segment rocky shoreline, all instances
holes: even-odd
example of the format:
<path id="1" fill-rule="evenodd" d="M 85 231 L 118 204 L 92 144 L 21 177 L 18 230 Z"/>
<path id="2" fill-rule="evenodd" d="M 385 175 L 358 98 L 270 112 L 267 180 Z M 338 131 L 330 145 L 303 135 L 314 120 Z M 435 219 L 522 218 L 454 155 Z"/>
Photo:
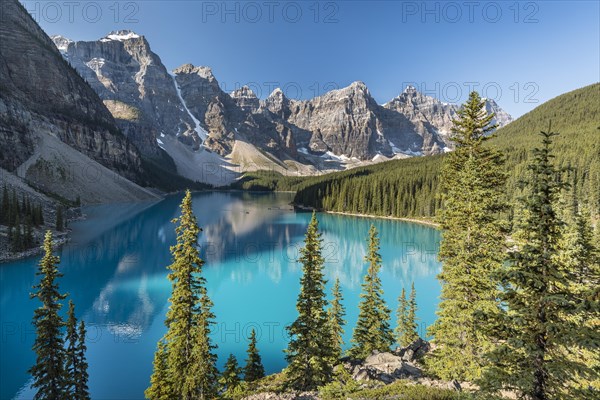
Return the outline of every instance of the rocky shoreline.
<path id="1" fill-rule="evenodd" d="M 0 264 L 19 260 L 24 259 L 35 256 L 42 253 L 43 250 L 41 245 L 24 251 L 18 252 L 10 252 L 6 249 L 2 247 L 2 251 L 0 254 Z M 67 232 L 58 237 L 53 240 L 53 247 L 56 248 L 61 246 L 69 242 L 71 240 Z"/>

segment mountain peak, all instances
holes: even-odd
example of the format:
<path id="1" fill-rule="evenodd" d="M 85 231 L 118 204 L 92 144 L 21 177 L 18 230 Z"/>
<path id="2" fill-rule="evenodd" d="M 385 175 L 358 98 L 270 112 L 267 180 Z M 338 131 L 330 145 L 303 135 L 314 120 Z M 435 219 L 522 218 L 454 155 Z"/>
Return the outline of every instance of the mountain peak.
<path id="1" fill-rule="evenodd" d="M 364 82 L 360 81 L 354 81 L 349 85 L 345 87 L 335 90 L 328 92 L 330 94 L 341 94 L 346 96 L 349 95 L 355 95 L 366 96 L 366 97 L 370 96 L 369 90 Z"/>
<path id="2" fill-rule="evenodd" d="M 233 98 L 251 98 L 256 99 L 257 97 L 256 95 L 248 86 L 244 85 L 244 86 L 231 92 L 230 96 Z"/>
<path id="3" fill-rule="evenodd" d="M 49 37 L 51 38 L 51 39 L 59 50 L 59 51 L 64 52 L 66 52 L 70 43 L 73 43 L 74 41 L 60 35 L 54 35 Z"/>
<path id="4" fill-rule="evenodd" d="M 214 78 L 211 68 L 206 66 L 195 66 L 190 63 L 186 63 L 173 70 L 174 75 L 183 74 L 196 74 L 201 77 L 207 79 Z"/>
<path id="5" fill-rule="evenodd" d="M 274 89 L 268 97 L 270 98 L 277 97 L 285 97 L 285 95 L 282 90 L 282 89 L 278 87 Z"/>
<path id="6" fill-rule="evenodd" d="M 133 39 L 137 39 L 141 37 L 141 36 L 130 30 L 115 30 L 117 31 L 112 31 L 107 35 L 99 40 L 102 42 L 117 41 L 123 41 Z"/>
<path id="7" fill-rule="evenodd" d="M 361 81 L 353 81 L 349 86 L 349 88 L 353 89 L 355 91 L 367 92 L 368 94 L 368 89 L 365 83 Z"/>
<path id="8" fill-rule="evenodd" d="M 418 93 L 417 89 L 413 86 L 412 85 L 408 85 L 404 90 L 403 93 L 409 94 L 413 94 Z"/>

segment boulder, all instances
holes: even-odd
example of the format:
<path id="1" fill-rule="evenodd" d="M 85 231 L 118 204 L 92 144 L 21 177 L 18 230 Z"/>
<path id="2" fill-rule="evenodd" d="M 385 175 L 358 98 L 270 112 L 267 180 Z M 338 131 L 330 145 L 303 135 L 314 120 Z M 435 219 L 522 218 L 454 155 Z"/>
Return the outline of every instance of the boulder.
<path id="1" fill-rule="evenodd" d="M 350 371 L 353 378 L 357 381 L 377 381 L 389 384 L 399 379 L 415 379 L 422 376 L 422 372 L 418 367 L 411 363 L 403 361 L 400 356 L 387 352 L 375 353 L 368 357 L 362 363 L 358 363 L 349 361 L 344 364 Z"/>
<path id="2" fill-rule="evenodd" d="M 414 363 L 419 361 L 423 356 L 431 350 L 431 344 L 427 341 L 419 338 L 406 347 L 400 349 L 395 352 L 403 361 L 410 362 Z"/>

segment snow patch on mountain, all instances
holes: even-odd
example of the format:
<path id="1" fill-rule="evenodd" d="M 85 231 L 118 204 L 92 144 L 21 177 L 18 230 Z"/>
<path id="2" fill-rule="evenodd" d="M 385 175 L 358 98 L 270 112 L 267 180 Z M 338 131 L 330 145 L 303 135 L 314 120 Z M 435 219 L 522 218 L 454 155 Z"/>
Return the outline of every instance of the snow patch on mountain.
<path id="1" fill-rule="evenodd" d="M 104 58 L 92 58 L 90 61 L 85 63 L 87 66 L 98 74 L 100 69 L 103 67 L 106 61 Z"/>
<path id="2" fill-rule="evenodd" d="M 106 36 L 99 41 L 103 42 L 116 41 L 121 41 L 140 38 L 140 36 L 134 32 L 133 31 L 125 30 L 118 30 L 120 31 L 115 31 L 111 32 Z"/>
<path id="3" fill-rule="evenodd" d="M 172 75 L 173 80 L 177 94 L 184 109 L 192 119 L 195 124 L 195 130 L 199 137 L 204 141 L 205 141 L 208 136 L 207 132 L 201 125 L 200 121 L 192 114 L 187 105 L 181 94 L 181 90 L 176 80 L 175 75 Z"/>

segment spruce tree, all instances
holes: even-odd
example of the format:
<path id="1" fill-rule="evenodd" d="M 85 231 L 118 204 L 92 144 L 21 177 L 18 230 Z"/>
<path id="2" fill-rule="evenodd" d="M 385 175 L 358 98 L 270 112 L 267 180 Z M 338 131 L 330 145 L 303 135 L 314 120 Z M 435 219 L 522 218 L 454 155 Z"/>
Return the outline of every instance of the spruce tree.
<path id="1" fill-rule="evenodd" d="M 416 299 L 416 291 L 413 282 L 409 299 L 407 299 L 404 287 L 399 298 L 399 305 L 397 313 L 397 319 L 396 338 L 401 347 L 405 347 L 409 345 L 419 338 L 417 330 L 418 329 L 416 313 L 417 308 Z"/>
<path id="2" fill-rule="evenodd" d="M 345 321 L 344 318 L 346 314 L 343 302 L 343 298 L 340 286 L 339 277 L 335 281 L 332 291 L 333 298 L 328 309 L 328 319 L 329 327 L 332 338 L 333 352 L 332 357 L 332 361 L 334 365 L 338 362 L 342 355 L 344 342 L 343 339 Z"/>
<path id="3" fill-rule="evenodd" d="M 224 367 L 224 370 L 219 380 L 220 385 L 222 393 L 224 398 L 233 398 L 233 394 L 236 389 L 240 386 L 241 381 L 240 377 L 241 369 L 238 365 L 236 357 L 231 353 L 228 358 Z"/>
<path id="4" fill-rule="evenodd" d="M 64 230 L 64 226 L 63 211 L 62 206 L 58 205 L 56 211 L 56 223 L 55 227 L 57 231 L 61 232 Z"/>
<path id="5" fill-rule="evenodd" d="M 322 241 L 315 212 L 314 211 L 305 236 L 304 246 L 300 251 L 299 261 L 303 267 L 303 272 L 300 282 L 301 288 L 296 307 L 299 314 L 297 318 L 287 329 L 290 336 L 290 340 L 286 353 L 286 358 L 289 364 L 286 373 L 286 387 L 301 390 L 311 390 L 328 382 L 331 378 L 332 368 L 329 361 L 333 352 L 326 311 L 327 303 L 325 291 L 325 280 L 323 271 L 324 261 L 322 254 Z"/>
<path id="6" fill-rule="evenodd" d="M 468 100 L 458 112 L 458 118 L 453 120 L 452 137 L 456 149 L 445 157 L 441 178 L 441 198 L 443 207 L 439 214 L 439 220 L 442 230 L 442 239 L 438 256 L 442 262 L 442 270 L 438 277 L 442 287 L 437 313 L 438 317 L 428 331 L 436 348 L 428 358 L 429 371 L 445 380 L 471 380 L 480 376 L 485 362 L 483 354 L 490 350 L 491 344 L 479 331 L 479 312 L 491 312 L 498 307 L 498 286 L 494 274 L 501 268 L 505 251 L 506 225 L 501 218 L 506 206 L 503 197 L 506 175 L 503 169 L 504 160 L 501 154 L 485 145 L 496 125 L 492 124 L 494 114 L 486 114 L 485 103 L 476 92 L 472 92 Z"/>
<path id="7" fill-rule="evenodd" d="M 349 352 L 353 357 L 360 358 L 364 358 L 370 355 L 374 351 L 384 352 L 389 350 L 394 341 L 393 333 L 390 327 L 390 310 L 385 303 L 381 281 L 379 275 L 382 260 L 379 251 L 379 240 L 375 226 L 371 225 L 369 233 L 367 256 L 365 256 L 365 260 L 369 265 L 362 286 L 361 300 L 359 306 L 359 314 L 357 323 L 353 333 L 352 341 L 353 345 Z"/>
<path id="8" fill-rule="evenodd" d="M 201 296 L 201 311 L 197 318 L 197 322 L 193 329 L 193 337 L 197 338 L 197 342 L 193 346 L 190 358 L 189 375 L 185 376 L 182 391 L 184 398 L 206 400 L 216 398 L 218 393 L 218 381 L 219 373 L 216 367 L 217 356 L 214 352 L 217 346 L 212 344 L 209 337 L 214 318 L 214 314 L 210 310 L 213 306 L 212 302 L 207 295 L 204 287 Z"/>
<path id="9" fill-rule="evenodd" d="M 166 345 L 164 340 L 160 340 L 157 345 L 157 349 L 154 355 L 153 366 L 153 372 L 150 381 L 150 385 L 145 392 L 145 396 L 147 399 L 160 400 L 171 400 L 173 391 L 167 369 L 167 358 Z"/>
<path id="10" fill-rule="evenodd" d="M 59 313 L 61 306 L 61 302 L 66 296 L 60 293 L 56 279 L 63 275 L 58 271 L 59 258 L 53 254 L 52 241 L 52 233 L 47 230 L 43 247 L 45 253 L 39 264 L 37 275 L 41 277 L 40 283 L 33 288 L 38 290 L 30 296 L 38 299 L 43 305 L 34 311 L 33 323 L 36 331 L 36 336 L 33 348 L 36 354 L 36 363 L 29 371 L 33 379 L 32 388 L 37 389 L 33 399 L 61 399 L 67 396 L 68 382 L 64 368 L 65 352 L 62 331 L 64 323 Z"/>
<path id="11" fill-rule="evenodd" d="M 39 205 L 38 208 L 38 225 L 44 225 L 44 221 L 42 205 Z"/>
<path id="12" fill-rule="evenodd" d="M 16 220 L 19 214 L 18 200 L 16 192 L 16 191 L 13 187 L 12 193 L 12 197 L 10 203 L 10 214 L 11 220 L 10 218 L 9 224 L 13 226 L 16 224 Z"/>
<path id="13" fill-rule="evenodd" d="M 13 252 L 18 252 L 22 250 L 23 248 L 23 237 L 22 230 L 20 222 L 20 217 L 18 213 L 18 211 L 15 218 L 15 228 L 14 232 L 11 237 L 12 241 L 12 248 Z"/>
<path id="14" fill-rule="evenodd" d="M 411 340 L 411 343 L 419 338 L 418 331 L 417 317 L 416 312 L 417 314 L 416 290 L 413 282 L 411 286 L 411 291 L 409 299 L 408 320 L 410 329 L 408 333 L 408 339 Z"/>
<path id="15" fill-rule="evenodd" d="M 1 208 L 0 224 L 9 225 L 9 223 L 8 223 L 10 219 L 9 217 L 10 203 L 8 191 L 6 184 L 3 187 L 2 203 Z"/>
<path id="16" fill-rule="evenodd" d="M 73 397 L 75 390 L 76 378 L 76 374 L 78 370 L 78 359 L 77 348 L 79 345 L 79 340 L 77 326 L 77 321 L 75 314 L 74 304 L 70 299 L 66 326 L 66 336 L 67 346 L 65 356 L 65 373 L 68 380 L 67 385 L 67 390 L 69 394 L 69 397 Z"/>
<path id="17" fill-rule="evenodd" d="M 575 380 L 593 375 L 588 365 L 570 356 L 586 349 L 598 351 L 600 340 L 600 332 L 584 322 L 598 316 L 598 297 L 592 294 L 600 282 L 598 274 L 587 268 L 574 268 L 565 261 L 561 249 L 562 223 L 557 215 L 556 201 L 564 185 L 560 180 L 559 171 L 553 164 L 551 146 L 554 133 L 541 131 L 542 146 L 533 152 L 533 159 L 528 168 L 530 175 L 524 183 L 527 195 L 521 199 L 523 207 L 523 216 L 514 235 L 516 248 L 509 253 L 509 264 L 501 273 L 502 292 L 501 297 L 503 306 L 488 316 L 491 322 L 487 331 L 499 346 L 488 354 L 491 364 L 480 384 L 484 390 L 496 392 L 502 389 L 514 390 L 521 396 L 535 400 L 591 398 L 592 393 L 583 394 L 574 386 Z M 591 289 L 581 290 L 580 280 Z"/>
<path id="18" fill-rule="evenodd" d="M 151 385 L 146 392 L 146 396 L 151 399 L 160 398 L 164 396 L 181 399 L 210 399 L 216 396 L 218 371 L 216 365 L 215 345 L 210 340 L 211 327 L 214 323 L 214 315 L 211 310 L 213 305 L 206 291 L 206 282 L 201 270 L 205 262 L 200 258 L 197 246 L 200 230 L 192 210 L 192 193 L 188 190 L 181 204 L 181 216 L 172 222 L 179 224 L 176 229 L 177 241 L 171 248 L 173 263 L 168 267 L 172 272 L 167 276 L 172 283 L 172 293 L 165 323 L 168 329 L 164 337 L 164 354 L 163 356 L 160 344 L 155 357 L 155 369 L 151 378 Z M 162 364 L 164 357 L 165 371 L 158 369 Z"/>
<path id="19" fill-rule="evenodd" d="M 67 336 L 66 334 L 67 345 L 65 353 L 65 371 L 67 382 L 67 391 L 69 399 L 78 400 L 89 400 L 90 398 L 87 384 L 88 380 L 87 365 L 85 354 L 86 350 L 85 339 L 85 326 L 82 320 L 78 326 L 73 302 L 69 300 L 69 307 L 66 325 Z"/>
<path id="20" fill-rule="evenodd" d="M 256 333 L 253 328 L 249 339 L 250 340 L 247 351 L 247 355 L 246 364 L 244 370 L 244 380 L 247 382 L 253 382 L 264 377 L 265 376 L 265 372 L 259 352 L 256 346 L 257 344 Z"/>
<path id="21" fill-rule="evenodd" d="M 83 320 L 79 322 L 78 337 L 79 341 L 76 349 L 77 367 L 74 378 L 75 383 L 73 400 L 89 400 L 90 398 L 88 386 L 88 380 L 89 376 L 87 371 L 88 367 L 85 354 L 87 349 L 85 342 L 86 330 L 84 321 Z"/>
<path id="22" fill-rule="evenodd" d="M 397 326 L 395 330 L 396 338 L 397 342 L 401 347 L 405 347 L 410 343 L 407 338 L 405 334 L 409 331 L 408 316 L 408 311 L 409 307 L 404 286 L 401 291 L 401 294 L 398 299 L 398 308 L 396 314 L 397 322 Z"/>
<path id="23" fill-rule="evenodd" d="M 580 207 L 579 202 L 575 198 L 568 224 L 563 230 L 562 238 L 559 243 L 560 249 L 560 261 L 564 264 L 564 268 L 572 274 L 572 289 L 584 303 L 589 303 L 589 308 L 596 311 L 588 312 L 569 317 L 574 319 L 580 327 L 596 333 L 594 340 L 600 344 L 600 290 L 600 253 L 594 243 L 594 234 L 590 219 L 590 214 L 586 207 Z M 595 390 L 600 390 L 600 351 L 596 348 L 580 348 L 579 351 L 570 352 L 570 358 L 575 361 L 590 366 L 583 374 L 578 373 L 573 382 L 571 390 L 582 398 L 592 398 Z"/>

